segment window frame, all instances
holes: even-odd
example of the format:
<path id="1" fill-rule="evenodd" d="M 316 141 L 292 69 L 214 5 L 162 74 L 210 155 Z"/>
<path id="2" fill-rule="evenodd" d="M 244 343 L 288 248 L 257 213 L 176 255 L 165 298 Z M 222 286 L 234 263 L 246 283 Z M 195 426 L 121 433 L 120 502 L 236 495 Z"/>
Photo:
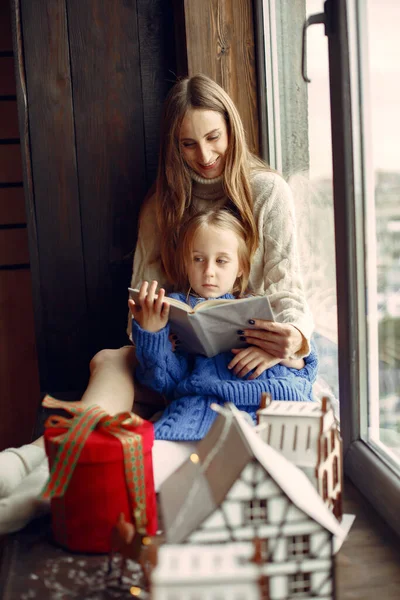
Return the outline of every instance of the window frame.
<path id="1" fill-rule="evenodd" d="M 338 319 L 339 379 L 341 433 L 343 441 L 344 473 L 356 486 L 394 530 L 400 536 L 400 522 L 396 502 L 400 495 L 400 477 L 374 444 L 364 440 L 368 422 L 368 367 L 365 349 L 368 342 L 368 333 L 365 320 L 366 308 L 366 274 L 364 246 L 365 225 L 363 199 L 368 187 L 368 173 L 365 166 L 361 133 L 362 116 L 358 94 L 359 80 L 355 86 L 354 76 L 362 77 L 357 64 L 360 54 L 360 49 L 355 31 L 360 4 L 359 0 L 327 0 L 324 4 L 325 12 L 329 14 L 327 31 L 328 35 L 329 68 L 335 228 Z M 263 89 L 267 83 L 276 89 L 279 84 L 276 71 L 270 66 L 274 59 L 269 60 L 266 53 L 269 48 L 276 48 L 273 32 L 268 40 L 261 38 L 271 31 L 271 27 L 265 27 L 264 21 L 275 14 L 275 0 L 256 0 L 255 8 L 258 60 L 259 84 Z M 260 107 L 266 107 L 265 114 L 260 121 L 263 156 L 273 168 L 279 169 L 279 163 L 273 158 L 277 155 L 275 134 L 270 146 L 268 136 L 270 131 L 280 127 L 281 114 L 275 106 L 271 106 L 271 90 L 268 95 L 261 89 L 259 95 Z M 305 10 L 306 0 L 295 9 L 301 11 Z M 266 118 L 268 123 L 266 128 L 262 125 Z"/>
<path id="2" fill-rule="evenodd" d="M 366 428 L 368 397 L 368 363 L 365 350 L 368 338 L 365 318 L 366 260 L 364 249 L 364 216 L 363 197 L 368 191 L 368 173 L 365 166 L 362 143 L 362 115 L 358 94 L 358 86 L 353 78 L 362 75 L 354 62 L 359 57 L 360 49 L 354 28 L 357 22 L 360 5 L 359 0 L 328 0 L 333 11 L 332 18 L 337 25 L 329 35 L 330 84 L 331 102 L 333 169 L 336 245 L 337 284 L 339 343 L 339 381 L 340 397 L 349 401 L 342 401 L 340 407 L 341 423 L 344 451 L 344 472 L 396 532 L 400 536 L 400 523 L 396 502 L 400 495 L 400 479 L 388 462 L 377 452 L 373 445 L 363 439 Z"/>

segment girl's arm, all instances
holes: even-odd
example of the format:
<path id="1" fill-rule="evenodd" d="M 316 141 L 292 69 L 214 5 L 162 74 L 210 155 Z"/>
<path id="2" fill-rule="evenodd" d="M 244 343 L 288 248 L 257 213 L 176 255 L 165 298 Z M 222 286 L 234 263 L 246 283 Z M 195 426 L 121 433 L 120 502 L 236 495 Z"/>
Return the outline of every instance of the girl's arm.
<path id="1" fill-rule="evenodd" d="M 156 228 L 155 197 L 154 194 L 148 196 L 145 200 L 140 214 L 138 236 L 134 254 L 132 275 L 130 287 L 139 289 L 142 282 L 156 280 L 164 287 L 167 282 L 166 275 L 161 263 L 160 248 L 159 242 L 160 236 Z M 129 314 L 128 320 L 127 333 L 131 339 L 131 319 Z"/>
<path id="2" fill-rule="evenodd" d="M 136 373 L 140 382 L 160 393 L 171 396 L 176 386 L 188 373 L 188 360 L 185 355 L 174 353 L 168 339 L 169 331 L 168 323 L 169 305 L 164 302 L 164 290 L 161 288 L 156 299 L 155 294 L 158 281 L 153 281 L 149 286 L 147 282 L 142 282 L 137 305 L 133 300 L 129 300 L 129 306 L 133 317 L 132 330 L 133 339 L 136 346 L 136 354 L 139 364 Z"/>
<path id="3" fill-rule="evenodd" d="M 173 393 L 178 384 L 189 374 L 189 361 L 187 355 L 179 352 L 173 352 L 171 344 L 168 338 L 169 332 L 168 326 L 155 333 L 148 332 L 140 327 L 140 325 L 134 320 L 132 323 L 132 334 L 133 340 L 136 346 L 136 354 L 139 364 L 136 370 L 136 375 L 139 381 L 146 386 L 169 398 L 173 398 Z"/>

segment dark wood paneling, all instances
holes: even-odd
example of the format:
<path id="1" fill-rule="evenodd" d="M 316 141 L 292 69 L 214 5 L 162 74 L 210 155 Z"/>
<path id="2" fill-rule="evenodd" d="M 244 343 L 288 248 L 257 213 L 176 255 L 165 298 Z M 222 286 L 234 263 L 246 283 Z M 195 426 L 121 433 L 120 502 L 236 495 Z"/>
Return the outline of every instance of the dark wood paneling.
<path id="1" fill-rule="evenodd" d="M 15 95 L 16 91 L 15 83 L 14 70 L 14 59 L 11 57 L 0 57 L 0 95 Z"/>
<path id="2" fill-rule="evenodd" d="M 31 276 L 29 270 L 17 270 L 15 271 L 0 271 L 0 341 L 8 340 L 8 343 L 2 343 L 1 348 L 0 373 L 1 389 L 0 416 L 0 450 L 12 446 L 18 446 L 31 440 L 37 412 L 40 402 L 40 394 L 34 331 L 31 289 Z"/>
<path id="3" fill-rule="evenodd" d="M 219 83 L 229 94 L 235 103 L 242 118 L 250 147 L 254 151 L 259 151 L 258 123 L 257 90 L 255 56 L 255 42 L 252 5 L 252 0 L 204 0 L 197 2 L 190 0 L 184 0 L 184 15 L 186 34 L 188 74 L 204 73 Z"/>
<path id="4" fill-rule="evenodd" d="M 40 2 L 21 0 L 21 10 L 27 94 L 34 202 L 34 206 L 28 206 L 28 212 L 32 212 L 36 225 L 38 264 L 32 262 L 33 276 L 39 278 L 41 292 L 40 305 L 35 307 L 42 312 L 42 329 L 38 334 L 43 337 L 44 356 L 40 356 L 40 365 L 46 364 L 48 376 L 44 384 L 47 389 L 76 389 L 83 385 L 83 374 L 87 374 L 88 360 L 87 308 L 83 259 L 79 197 L 76 159 L 71 78 L 65 2 L 61 0 L 44 0 Z M 86 117 L 90 120 L 93 107 L 89 104 L 86 108 Z M 82 177 L 94 177 L 94 173 L 83 173 Z M 91 152 L 97 152 L 95 145 Z"/>
<path id="5" fill-rule="evenodd" d="M 124 265 L 123 257 L 130 253 L 135 242 L 137 217 L 140 205 L 146 190 L 146 172 L 142 91 L 137 24 L 136 2 L 119 3 L 117 11 L 115 4 L 106 0 L 93 0 L 84 4 L 79 0 L 72 0 L 67 4 L 72 74 L 74 83 L 74 108 L 82 225 L 87 290 L 93 350 L 111 346 L 117 347 L 126 343 L 127 291 L 130 276 L 131 264 Z"/>
<path id="6" fill-rule="evenodd" d="M 19 144 L 0 145 L 0 183 L 21 182 L 23 177 L 22 173 L 20 148 Z"/>
<path id="7" fill-rule="evenodd" d="M 14 54 L 16 58 L 18 112 L 23 164 L 23 178 L 26 201 L 36 325 L 42 389 L 62 391 L 83 389 L 86 383 L 89 359 L 95 351 L 105 347 L 116 347 L 126 343 L 127 294 L 140 205 L 155 175 L 157 165 L 159 118 L 164 97 L 174 78 L 174 52 L 171 1 L 143 0 L 113 3 L 105 0 L 46 0 L 36 3 L 25 0 L 12 0 L 14 27 Z"/>
<path id="8" fill-rule="evenodd" d="M 19 138 L 18 119 L 17 109 L 17 105 L 16 101 L 0 101 L 0 139 L 13 138 Z"/>
<path id="9" fill-rule="evenodd" d="M 7 229 L 1 230 L 0 228 L 0 266 L 8 265 L 29 264 L 28 234 L 26 229 Z"/>
<path id="10" fill-rule="evenodd" d="M 25 223 L 26 221 L 24 201 L 24 191 L 22 187 L 18 188 L 0 188 L 0 225 Z"/>
<path id="11" fill-rule="evenodd" d="M 11 24 L 10 8 L 10 4 L 9 0 L 0 0 L 0 51 L 11 51 L 13 47 L 12 43 Z"/>
<path id="12" fill-rule="evenodd" d="M 170 67 L 175 61 L 174 19 L 174 15 L 170 2 L 161 1 L 137 0 L 138 20 L 138 28 L 143 106 L 147 188 L 155 181 L 157 171 L 160 123 L 162 108 L 162 102 L 171 86 L 175 83 L 176 78 Z"/>

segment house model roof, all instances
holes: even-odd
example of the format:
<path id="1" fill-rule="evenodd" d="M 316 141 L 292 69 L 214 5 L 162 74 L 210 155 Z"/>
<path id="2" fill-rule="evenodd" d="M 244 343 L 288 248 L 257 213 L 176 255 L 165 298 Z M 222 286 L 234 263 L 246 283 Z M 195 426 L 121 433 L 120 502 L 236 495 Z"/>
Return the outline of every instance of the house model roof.
<path id="1" fill-rule="evenodd" d="M 224 408 L 214 405 L 219 414 L 208 434 L 199 444 L 196 453 L 164 482 L 160 490 L 160 495 L 165 535 L 167 543 L 181 543 L 221 504 L 246 465 L 255 459 L 294 504 L 307 515 L 340 539 L 344 539 L 346 533 L 324 503 L 320 496 L 304 473 L 281 454 L 261 440 L 253 426 L 249 424 L 234 405 L 226 404 Z"/>

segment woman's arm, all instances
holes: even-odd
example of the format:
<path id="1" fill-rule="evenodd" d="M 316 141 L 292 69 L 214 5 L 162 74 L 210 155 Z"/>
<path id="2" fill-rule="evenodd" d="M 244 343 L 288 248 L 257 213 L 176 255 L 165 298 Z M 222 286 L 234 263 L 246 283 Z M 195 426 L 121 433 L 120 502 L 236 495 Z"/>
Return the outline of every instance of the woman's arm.
<path id="1" fill-rule="evenodd" d="M 260 248 L 253 261 L 251 281 L 255 292 L 268 295 L 276 320 L 272 322 L 257 320 L 250 324 L 256 328 L 243 330 L 247 342 L 263 349 L 271 355 L 282 359 L 299 358 L 307 355 L 310 350 L 310 339 L 313 328 L 313 320 L 304 294 L 297 247 L 296 226 L 293 198 L 289 187 L 282 177 L 274 173 L 259 172 L 252 180 L 252 186 L 254 197 L 254 211 L 260 238 Z"/>

